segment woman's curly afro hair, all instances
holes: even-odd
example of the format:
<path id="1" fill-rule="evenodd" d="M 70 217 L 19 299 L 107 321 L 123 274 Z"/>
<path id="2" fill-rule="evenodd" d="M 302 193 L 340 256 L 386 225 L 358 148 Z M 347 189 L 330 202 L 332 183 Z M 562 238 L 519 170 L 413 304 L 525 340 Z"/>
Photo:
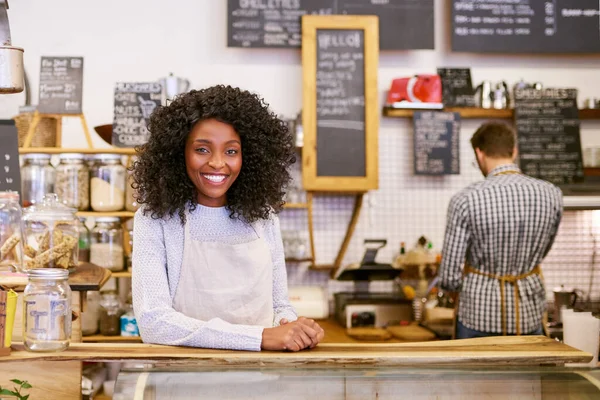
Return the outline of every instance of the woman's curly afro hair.
<path id="1" fill-rule="evenodd" d="M 227 205 L 233 218 L 242 218 L 248 222 L 265 219 L 273 212 L 279 212 L 284 205 L 283 196 L 291 178 L 287 168 L 296 161 L 293 140 L 286 124 L 270 111 L 264 100 L 255 94 L 229 86 L 218 85 L 201 90 L 193 90 L 177 97 L 168 106 L 158 107 L 150 117 L 148 128 L 150 132 L 149 141 L 138 148 L 139 157 L 133 166 L 133 186 L 137 191 L 137 201 L 144 206 L 144 212 L 157 219 L 178 214 L 183 224 L 185 220 L 185 206 L 189 203 L 189 211 L 197 207 L 197 190 L 187 174 L 184 154 L 186 139 L 193 126 L 201 120 L 214 119 L 231 125 L 241 138 L 242 152 L 242 165 L 240 174 L 227 192 Z"/>

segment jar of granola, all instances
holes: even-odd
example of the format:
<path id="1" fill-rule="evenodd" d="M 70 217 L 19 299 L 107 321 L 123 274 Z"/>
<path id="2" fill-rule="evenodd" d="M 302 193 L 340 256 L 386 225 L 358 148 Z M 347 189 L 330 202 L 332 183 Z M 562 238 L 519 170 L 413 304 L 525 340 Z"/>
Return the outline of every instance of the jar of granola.
<path id="1" fill-rule="evenodd" d="M 84 160 L 83 154 L 69 153 L 65 153 L 60 156 L 60 162 L 56 169 L 55 193 L 59 196 L 59 200 L 68 207 L 75 208 L 82 211 L 89 209 L 89 170 Z"/>

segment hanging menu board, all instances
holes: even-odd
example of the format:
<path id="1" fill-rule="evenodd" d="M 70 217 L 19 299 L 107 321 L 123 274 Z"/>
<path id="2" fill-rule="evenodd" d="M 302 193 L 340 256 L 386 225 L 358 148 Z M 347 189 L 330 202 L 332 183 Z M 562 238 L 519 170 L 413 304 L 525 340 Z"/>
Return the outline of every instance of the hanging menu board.
<path id="1" fill-rule="evenodd" d="M 437 175 L 460 174 L 459 142 L 460 126 L 460 113 L 427 111 L 415 111 L 413 115 L 414 137 L 414 173 L 417 175 Z"/>
<path id="2" fill-rule="evenodd" d="M 38 110 L 40 113 L 53 114 L 82 114 L 82 108 L 83 61 L 83 57 L 42 57 L 41 61 Z"/>
<path id="3" fill-rule="evenodd" d="M 441 79 L 442 83 L 442 93 L 443 103 L 445 107 L 475 107 L 475 101 L 472 83 L 470 68 L 438 68 L 437 72 Z"/>
<path id="4" fill-rule="evenodd" d="M 556 185 L 583 182 L 583 168 L 580 138 L 580 122 L 578 118 L 577 99 L 577 89 L 555 89 L 549 88 L 544 90 L 528 89 L 516 89 L 515 94 L 515 122 L 517 130 L 519 156 L 521 169 L 525 174 L 552 182 Z"/>
<path id="5" fill-rule="evenodd" d="M 549 1 L 537 0 L 452 0 L 452 50 L 464 52 L 540 53 L 600 53 L 600 2 L 596 0 L 553 0 Z"/>
<path id="6" fill-rule="evenodd" d="M 149 133 L 147 126 L 148 119 L 157 106 L 161 105 L 162 93 L 162 87 L 160 83 L 156 82 L 147 82 L 145 83 L 117 83 L 114 94 L 114 114 L 112 140 L 112 144 L 117 147 L 133 147 L 144 144 L 148 141 Z"/>
<path id="7" fill-rule="evenodd" d="M 227 18 L 228 22 L 228 47 L 275 48 L 299 48 L 301 44 L 301 16 L 306 15 L 376 15 L 379 19 L 380 50 L 434 49 L 434 0 L 228 0 Z"/>
<path id="8" fill-rule="evenodd" d="M 20 170 L 18 146 L 18 135 L 14 120 L 0 120 L 0 191 L 14 191 L 21 192 Z"/>
<path id="9" fill-rule="evenodd" d="M 302 57 L 303 67 L 303 125 L 304 129 L 303 172 L 303 182 L 305 190 L 340 191 L 365 191 L 378 188 L 377 141 L 378 129 L 377 68 L 378 53 L 377 44 L 377 18 L 372 16 L 349 17 L 339 16 L 304 16 Z"/>

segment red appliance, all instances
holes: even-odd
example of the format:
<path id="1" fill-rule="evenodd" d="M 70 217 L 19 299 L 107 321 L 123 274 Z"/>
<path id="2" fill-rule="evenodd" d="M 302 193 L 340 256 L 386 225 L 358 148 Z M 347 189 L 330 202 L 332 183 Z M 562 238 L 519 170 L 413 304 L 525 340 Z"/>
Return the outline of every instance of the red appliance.
<path id="1" fill-rule="evenodd" d="M 412 108 L 439 109 L 443 108 L 442 99 L 442 85 L 440 75 L 433 75 L 421 74 L 410 77 L 394 79 L 389 90 L 386 102 L 386 106 L 396 108 Z"/>

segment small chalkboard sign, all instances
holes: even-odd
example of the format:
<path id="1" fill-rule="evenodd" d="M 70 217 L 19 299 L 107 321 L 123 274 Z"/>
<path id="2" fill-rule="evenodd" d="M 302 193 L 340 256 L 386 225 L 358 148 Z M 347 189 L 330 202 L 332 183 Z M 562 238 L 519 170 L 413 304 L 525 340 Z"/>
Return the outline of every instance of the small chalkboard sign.
<path id="1" fill-rule="evenodd" d="M 459 150 L 460 118 L 460 114 L 451 112 L 422 111 L 415 111 L 413 114 L 414 136 L 414 173 L 417 175 L 441 175 L 460 174 L 460 155 Z"/>
<path id="2" fill-rule="evenodd" d="M 442 93 L 443 103 L 445 107 L 474 107 L 475 103 L 474 92 L 472 84 L 471 73 L 470 68 L 438 68 L 437 72 L 441 79 L 442 83 Z"/>
<path id="3" fill-rule="evenodd" d="M 45 114 L 82 114 L 82 109 L 83 64 L 83 57 L 47 57 L 43 56 L 41 60 L 38 111 Z"/>
<path id="4" fill-rule="evenodd" d="M 304 189 L 309 190 L 348 191 L 365 191 L 377 188 L 377 139 L 378 131 L 377 78 L 378 43 L 377 38 L 377 16 L 304 16 L 302 20 L 303 26 L 303 77 L 304 83 L 303 124 L 304 128 L 303 175 Z"/>
<path id="5" fill-rule="evenodd" d="M 149 136 L 149 132 L 147 128 L 147 123 L 150 116 L 155 109 L 161 105 L 162 93 L 162 87 L 160 83 L 156 82 L 135 82 L 133 83 L 117 83 L 115 88 L 114 97 L 114 116 L 113 125 L 112 144 L 117 147 L 133 147 L 147 143 Z"/>
<path id="6" fill-rule="evenodd" d="M 18 134 L 14 120 L 0 120 L 0 191 L 14 191 L 21 192 L 21 184 L 19 158 L 18 145 Z"/>
<path id="7" fill-rule="evenodd" d="M 434 49 L 434 0 L 228 0 L 227 5 L 228 47 L 269 48 L 301 48 L 301 18 L 305 15 L 370 15 L 379 17 L 379 45 L 382 50 Z"/>
<path id="8" fill-rule="evenodd" d="M 577 98 L 577 89 L 560 89 L 548 88 L 543 90 L 531 89 L 516 89 L 515 94 L 515 121 L 517 132 L 520 167 L 525 174 L 538 178 L 546 180 L 558 185 L 582 182 L 584 177 L 580 136 L 580 122 L 578 117 Z"/>

